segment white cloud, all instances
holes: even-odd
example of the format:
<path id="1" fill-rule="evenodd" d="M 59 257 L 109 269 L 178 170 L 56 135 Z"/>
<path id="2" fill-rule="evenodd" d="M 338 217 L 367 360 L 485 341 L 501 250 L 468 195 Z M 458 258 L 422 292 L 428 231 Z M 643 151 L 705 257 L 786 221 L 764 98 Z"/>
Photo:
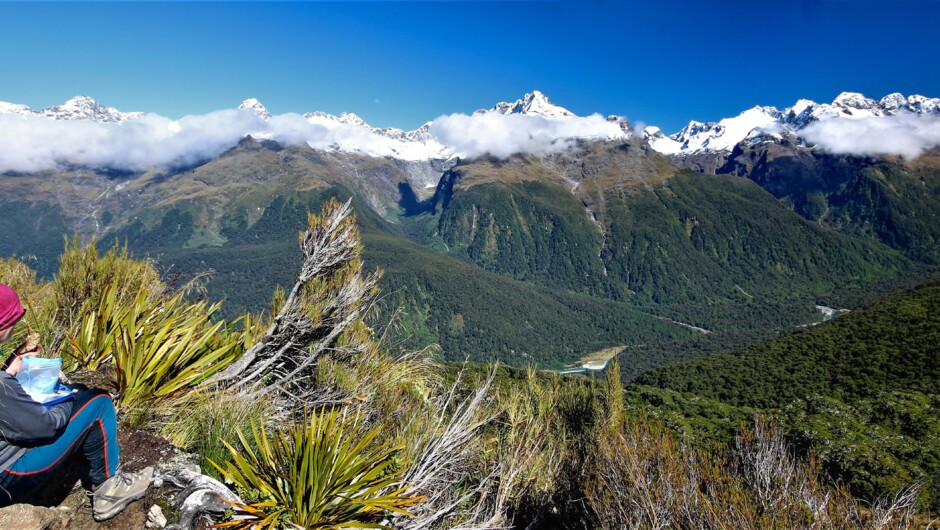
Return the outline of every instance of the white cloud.
<path id="1" fill-rule="evenodd" d="M 573 141 L 580 138 L 597 139 L 624 138 L 625 134 L 616 123 L 609 122 L 597 114 L 586 117 L 558 118 L 547 118 L 539 116 L 514 114 L 506 115 L 493 112 L 479 115 L 454 114 L 439 117 L 430 124 L 430 131 L 440 143 L 451 147 L 456 155 L 470 157 L 487 154 L 502 158 L 521 152 L 543 154 L 562 151 L 572 145 Z"/>
<path id="2" fill-rule="evenodd" d="M 616 122 L 609 122 L 601 116 L 551 118 L 529 115 L 505 115 L 494 113 L 479 115 L 454 114 L 440 117 L 430 124 L 431 138 L 419 143 L 379 134 L 367 127 L 322 116 L 306 117 L 291 113 L 273 116 L 265 120 L 250 110 L 223 110 L 174 120 L 154 114 L 117 123 L 101 123 L 84 120 L 54 120 L 38 116 L 0 115 L 0 171 L 36 172 L 70 165 L 140 171 L 162 167 L 191 165 L 217 156 L 234 145 L 246 135 L 272 139 L 290 145 L 307 144 L 316 149 L 328 150 L 335 149 L 381 157 L 388 156 L 409 160 L 420 160 L 455 155 L 470 157 L 487 154 L 503 158 L 519 152 L 543 154 L 565 150 L 577 139 L 614 139 L 628 136 Z"/>
<path id="3" fill-rule="evenodd" d="M 101 123 L 83 120 L 54 120 L 38 116 L 0 115 L 0 171 L 36 171 L 50 169 L 65 164 L 132 170 L 140 170 L 169 165 L 185 165 L 216 156 L 236 143 L 247 133 L 266 129 L 265 122 L 252 112 L 225 110 L 198 116 L 189 116 L 175 121 L 153 114 L 120 123 Z"/>
<path id="4" fill-rule="evenodd" d="M 636 121 L 632 127 L 632 137 L 638 139 L 644 139 L 644 132 L 648 125 L 643 121 Z"/>
<path id="5" fill-rule="evenodd" d="M 826 151 L 837 154 L 850 154 L 859 156 L 894 154 L 910 159 L 916 158 L 928 149 L 940 146 L 940 115 L 921 115 L 905 112 L 892 116 L 855 119 L 828 119 L 812 123 L 801 131 L 801 135 L 809 142 L 814 144 Z"/>
<path id="6" fill-rule="evenodd" d="M 38 116 L 0 115 L 0 171 L 35 172 L 70 165 L 140 171 L 157 167 L 182 166 L 213 158 L 233 146 L 246 135 L 273 139 L 291 145 L 307 144 L 318 149 L 340 149 L 378 156 L 397 156 L 408 159 L 427 158 L 429 148 L 423 145 L 410 145 L 376 134 L 364 127 L 327 120 L 308 119 L 298 114 L 281 114 L 265 120 L 250 110 L 223 110 L 201 115 L 187 116 L 177 121 L 153 114 L 119 123 L 102 123 L 83 120 L 54 120 Z M 431 149 L 441 150 L 441 146 L 432 144 Z"/>

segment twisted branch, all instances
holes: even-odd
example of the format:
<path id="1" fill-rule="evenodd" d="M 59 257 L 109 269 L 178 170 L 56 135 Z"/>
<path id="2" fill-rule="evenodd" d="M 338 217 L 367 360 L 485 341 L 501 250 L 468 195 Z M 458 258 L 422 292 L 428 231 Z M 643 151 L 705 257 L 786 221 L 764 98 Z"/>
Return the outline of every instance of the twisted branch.
<path id="1" fill-rule="evenodd" d="M 316 392 L 309 384 L 311 372 L 320 357 L 330 351 L 341 350 L 351 355 L 364 351 L 367 341 L 353 340 L 339 348 L 335 345 L 345 331 L 361 318 L 370 299 L 374 296 L 380 272 L 363 277 L 361 261 L 362 245 L 349 200 L 343 204 L 333 201 L 326 203 L 320 216 L 309 215 L 307 229 L 299 234 L 300 246 L 304 258 L 297 280 L 276 316 L 259 341 L 246 351 L 242 357 L 212 378 L 208 383 L 252 393 L 283 392 L 298 405 Z"/>

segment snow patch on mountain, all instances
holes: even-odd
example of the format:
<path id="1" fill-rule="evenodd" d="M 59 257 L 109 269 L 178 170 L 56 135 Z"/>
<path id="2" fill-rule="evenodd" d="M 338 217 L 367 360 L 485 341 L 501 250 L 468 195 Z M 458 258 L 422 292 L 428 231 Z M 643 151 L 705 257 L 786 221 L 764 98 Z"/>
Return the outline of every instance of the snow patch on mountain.
<path id="1" fill-rule="evenodd" d="M 669 136 L 665 135 L 659 127 L 653 126 L 648 126 L 643 131 L 643 138 L 645 138 L 654 150 L 667 155 L 674 155 L 679 153 L 682 149 L 682 144 L 678 141 Z"/>
<path id="2" fill-rule="evenodd" d="M 312 123 L 321 122 L 335 123 L 347 125 L 350 125 L 372 129 L 363 119 L 354 113 L 344 112 L 338 115 L 334 115 L 317 111 L 304 114 L 304 117 L 311 121 Z"/>

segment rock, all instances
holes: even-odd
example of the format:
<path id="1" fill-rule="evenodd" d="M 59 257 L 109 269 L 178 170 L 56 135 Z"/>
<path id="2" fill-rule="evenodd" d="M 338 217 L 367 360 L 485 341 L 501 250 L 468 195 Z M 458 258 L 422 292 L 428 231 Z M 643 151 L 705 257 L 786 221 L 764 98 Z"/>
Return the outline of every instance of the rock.
<path id="1" fill-rule="evenodd" d="M 71 517 L 67 511 L 52 508 L 36 506 L 25 504 L 18 504 L 0 509 L 0 528 L 6 529 L 29 530 L 64 530 L 70 527 Z"/>
<path id="2" fill-rule="evenodd" d="M 150 529 L 163 529 L 167 524 L 167 520 L 162 511 L 159 505 L 153 505 L 150 509 L 147 515 L 147 521 L 145 524 L 145 528 Z"/>

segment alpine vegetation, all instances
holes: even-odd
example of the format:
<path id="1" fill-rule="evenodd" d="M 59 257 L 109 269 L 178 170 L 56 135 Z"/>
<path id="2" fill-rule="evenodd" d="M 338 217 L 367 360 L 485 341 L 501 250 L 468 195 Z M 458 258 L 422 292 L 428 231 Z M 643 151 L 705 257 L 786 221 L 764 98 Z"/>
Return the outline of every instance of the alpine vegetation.
<path id="1" fill-rule="evenodd" d="M 629 406 L 616 360 L 609 366 L 605 382 L 499 367 L 439 366 L 427 351 L 390 355 L 383 340 L 363 320 L 375 297 L 377 273 L 364 273 L 359 233 L 348 202 L 328 201 L 299 235 L 302 264 L 294 287 L 274 294 L 269 315 L 246 315 L 235 321 L 212 320 L 216 307 L 184 297 L 193 287 L 160 283 L 150 263 L 131 259 L 119 246 L 100 256 L 94 247 L 69 243 L 53 282 L 38 282 L 32 270 L 13 258 L 0 264 L 0 281 L 16 286 L 30 308 L 28 326 L 49 334 L 60 322 L 66 337 L 47 336 L 50 354 L 69 358 L 71 377 L 105 376 L 116 394 L 125 427 L 163 434 L 186 450 L 199 452 L 204 471 L 224 480 L 229 487 L 186 470 L 189 482 L 213 483 L 217 497 L 184 490 L 180 525 L 189 527 L 196 509 L 231 528 L 332 528 L 355 527 L 416 529 L 584 528 L 915 528 L 924 523 L 915 510 L 917 483 L 867 507 L 840 486 L 827 484 L 812 455 L 805 459 L 789 448 L 774 423 L 758 418 L 724 451 L 706 451 L 681 441 L 667 426 Z"/>

